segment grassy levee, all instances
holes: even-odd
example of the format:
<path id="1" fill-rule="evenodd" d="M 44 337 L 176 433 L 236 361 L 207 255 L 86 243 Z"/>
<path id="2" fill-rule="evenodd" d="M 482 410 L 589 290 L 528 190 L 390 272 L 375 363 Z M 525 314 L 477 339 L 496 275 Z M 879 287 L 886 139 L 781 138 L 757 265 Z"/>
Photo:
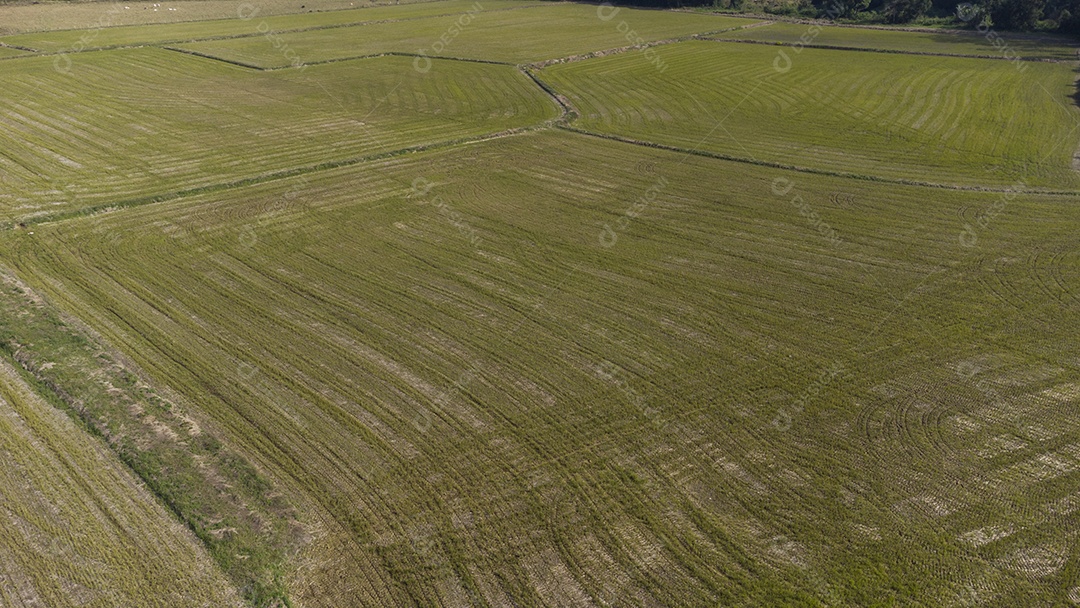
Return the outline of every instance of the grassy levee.
<path id="1" fill-rule="evenodd" d="M 1000 605 L 1050 604 L 1063 598 L 1075 565 L 1060 531 L 1077 503 L 1080 451 L 1078 347 L 1061 329 L 1075 327 L 1078 271 L 1075 200 L 937 190 L 816 176 L 650 149 L 561 132 L 539 132 L 394 158 L 279 181 L 7 232 L 0 252 L 28 282 L 97 330 L 226 433 L 228 442 L 275 478 L 313 526 L 312 539 L 286 574 L 294 599 L 303 606 L 476 604 L 869 605 L 879 602 L 937 605 L 969 600 Z"/>
<path id="2" fill-rule="evenodd" d="M 208 38 L 242 36 L 253 36 L 272 48 L 274 44 L 263 36 L 268 33 L 315 28 L 336 28 L 344 25 L 391 20 L 405 20 L 418 18 L 461 14 L 474 5 L 476 0 L 445 0 L 437 2 L 421 2 L 396 6 L 385 6 L 326 12 L 263 16 L 260 3 L 236 3 L 227 19 L 181 23 L 111 27 L 98 27 L 114 23 L 118 9 L 116 4 L 101 5 L 96 20 L 87 22 L 86 27 L 62 31 L 27 33 L 0 37 L 2 43 L 27 47 L 46 52 L 72 52 L 77 50 L 123 46 L 148 45 Z M 539 3 L 514 0 L 492 0 L 481 3 L 484 11 L 522 8 Z"/>
<path id="3" fill-rule="evenodd" d="M 467 19 L 452 16 L 397 23 L 374 24 L 342 29 L 306 31 L 281 35 L 281 45 L 292 49 L 303 62 L 318 62 L 387 52 L 422 53 L 429 55 L 504 62 L 520 64 L 631 46 L 640 40 L 651 42 L 740 27 L 758 21 L 744 18 L 626 9 L 614 9 L 594 5 L 556 4 L 527 10 L 480 13 Z M 188 43 L 179 47 L 213 56 L 263 67 L 282 67 L 290 64 L 279 49 L 265 40 L 242 38 Z"/>
<path id="4" fill-rule="evenodd" d="M 32 377 L 41 393 L 51 396 L 56 404 L 104 440 L 118 458 L 136 474 L 149 490 L 173 512 L 158 518 L 175 516 L 187 525 L 242 596 L 253 606 L 276 606 L 288 599 L 282 577 L 288 559 L 306 539 L 289 501 L 277 493 L 265 476 L 220 442 L 216 432 L 199 423 L 200 415 L 193 415 L 162 396 L 140 378 L 122 356 L 110 351 L 93 332 L 68 319 L 14 278 L 5 277 L 0 307 L 0 349 Z M 161 580 L 148 598 L 134 598 L 132 605 L 161 605 L 161 596 L 188 593 L 177 581 Z"/>
<path id="5" fill-rule="evenodd" d="M 902 31 L 873 28 L 842 27 L 781 22 L 764 26 L 727 32 L 716 36 L 717 39 L 769 42 L 812 47 L 816 46 L 854 48 L 926 54 L 960 55 L 1002 58 L 1044 59 L 1076 61 L 1078 47 L 1076 41 L 1067 37 L 1049 34 L 1037 35 L 1014 32 L 996 32 L 988 38 L 984 33 L 947 31 L 934 32 L 924 31 Z M 995 44 L 994 39 L 1002 40 Z"/>
<path id="6" fill-rule="evenodd" d="M 436 60 L 426 74 L 413 69 L 412 58 L 390 57 L 269 73 L 262 73 L 159 48 L 81 54 L 67 75 L 54 72 L 49 57 L 9 61 L 0 66 L 6 82 L 0 100 L 4 129 L 0 134 L 0 167 L 5 179 L 0 198 L 0 220 L 14 221 L 267 175 L 536 124 L 558 116 L 558 106 L 530 80 L 512 67 Z"/>
<path id="7" fill-rule="evenodd" d="M 1080 186 L 1080 176 L 1073 168 L 1073 156 L 1080 141 L 1080 113 L 1073 102 L 1075 70 L 1068 64 L 1028 63 L 1022 72 L 1011 62 L 985 59 L 911 56 L 806 48 L 799 55 L 787 49 L 791 64 L 778 59 L 779 47 L 691 40 L 656 49 L 671 69 L 660 72 L 642 56 L 624 54 L 547 67 L 536 74 L 572 102 L 580 116 L 572 125 L 582 129 L 753 160 L 873 177 L 970 186 L 1008 186 L 1022 184 L 1029 188 L 1074 189 Z"/>
<path id="8" fill-rule="evenodd" d="M 12 57 L 31 54 L 28 51 L 16 48 L 4 47 L 0 47 L 0 58 L 7 57 Z"/>
<path id="9" fill-rule="evenodd" d="M 7 606 L 129 606 L 133 608 L 172 606 L 213 608 L 243 605 L 231 582 L 218 571 L 198 540 L 173 517 L 110 450 L 37 394 L 36 388 L 26 383 L 11 358 L 5 354 L 0 362 L 0 520 L 5 533 L 0 534 L 0 604 Z M 25 295 L 5 281 L 2 297 L 5 322 L 13 318 L 11 304 Z M 35 310 L 32 302 L 20 310 Z"/>

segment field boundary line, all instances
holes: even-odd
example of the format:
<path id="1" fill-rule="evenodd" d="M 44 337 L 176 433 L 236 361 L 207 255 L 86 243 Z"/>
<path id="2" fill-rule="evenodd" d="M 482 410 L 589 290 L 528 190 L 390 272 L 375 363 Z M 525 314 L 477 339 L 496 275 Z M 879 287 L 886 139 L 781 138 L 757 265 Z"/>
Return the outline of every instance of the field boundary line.
<path id="1" fill-rule="evenodd" d="M 947 190 L 972 192 L 1009 193 L 1050 196 L 1069 196 L 1080 197 L 1080 190 L 1054 190 L 1028 189 L 1018 190 L 1009 186 L 993 187 L 938 183 L 845 172 L 820 169 L 754 159 L 709 151 L 704 151 L 592 131 L 568 124 L 558 124 L 555 128 L 587 136 L 629 144 L 702 157 L 810 174 L 872 182 Z"/>
<path id="2" fill-rule="evenodd" d="M 559 118 L 555 119 L 554 123 L 559 125 L 559 123 L 568 125 L 570 121 L 580 115 L 569 99 L 564 96 L 559 94 L 555 89 L 540 79 L 532 70 L 529 66 L 518 66 L 519 71 L 527 77 L 549 96 L 561 108 L 561 114 Z"/>
<path id="3" fill-rule="evenodd" d="M 13 45 L 2 42 L 0 42 L 0 47 L 5 48 L 9 48 L 28 52 L 35 53 L 39 53 L 39 50 L 28 47 L 17 45 Z"/>
<path id="4" fill-rule="evenodd" d="M 402 148 L 365 156 L 325 162 L 296 168 L 281 170 L 245 178 L 118 201 L 5 222 L 0 225 L 0 232 L 49 223 L 54 223 L 129 208 L 177 200 L 195 196 L 260 184 L 394 157 L 473 144 L 551 128 L 551 120 L 543 123 L 488 133 L 478 136 L 460 138 Z"/>
<path id="5" fill-rule="evenodd" d="M 516 64 L 500 61 L 480 59 L 412 53 L 400 51 L 385 51 L 387 52 L 322 60 L 309 62 L 305 62 L 304 65 L 319 65 L 357 60 L 370 59 L 390 56 L 415 58 L 418 57 L 423 57 L 434 60 L 460 61 L 463 62 L 512 67 L 516 67 Z M 292 64 L 290 65 L 266 68 L 261 68 L 265 71 L 275 71 L 293 68 Z"/>
<path id="6" fill-rule="evenodd" d="M 160 48 L 164 50 L 181 53 L 196 57 L 225 63 L 231 65 L 258 71 L 268 71 L 268 68 L 258 66 L 220 57 L 210 55 L 196 51 L 166 46 L 160 47 L 146 47 L 149 48 Z"/>
<path id="7" fill-rule="evenodd" d="M 1078 60 L 1057 59 L 1044 57 L 1023 57 L 1019 56 L 1010 58 L 999 55 L 980 55 L 960 54 L 894 49 L 887 49 L 868 47 L 853 47 L 837 45 L 817 44 L 812 43 L 806 44 L 781 41 L 775 41 L 705 37 L 698 37 L 699 40 L 711 42 L 740 43 L 774 46 L 794 47 L 829 50 L 911 55 L 955 58 L 986 59 L 1010 61 L 1021 61 L 1037 63 L 1048 63 L 1063 64 L 1074 63 Z"/>
<path id="8" fill-rule="evenodd" d="M 386 57 L 423 57 L 433 60 L 457 61 L 509 67 L 518 67 L 513 63 L 488 60 L 430 55 L 395 51 L 330 59 L 303 63 L 304 66 L 311 66 L 379 58 Z M 263 67 L 187 49 L 167 46 L 132 47 L 135 48 L 156 48 L 195 56 L 201 58 L 224 62 L 232 65 L 251 69 L 263 72 L 270 72 L 294 69 L 298 66 L 289 65 L 269 67 Z"/>

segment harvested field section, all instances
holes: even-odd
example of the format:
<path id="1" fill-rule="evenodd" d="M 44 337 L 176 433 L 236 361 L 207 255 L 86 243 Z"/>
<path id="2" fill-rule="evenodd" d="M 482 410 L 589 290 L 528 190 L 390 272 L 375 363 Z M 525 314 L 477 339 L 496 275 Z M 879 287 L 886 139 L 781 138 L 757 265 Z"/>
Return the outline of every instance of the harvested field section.
<path id="1" fill-rule="evenodd" d="M 1010 62 L 968 58 L 924 57 L 812 49 L 790 55 L 792 64 L 786 73 L 773 68 L 779 52 L 776 47 L 717 42 L 693 41 L 662 47 L 662 57 L 671 67 L 661 73 L 631 53 L 545 68 L 539 76 L 572 101 L 582 117 L 573 126 L 593 131 L 760 161 L 841 173 L 916 181 L 983 186 L 1075 187 L 1080 180 L 1072 165 L 1080 134 L 1075 128 L 1080 115 L 1072 100 L 1074 72 L 1067 64 L 1032 63 L 1022 73 Z"/>
<path id="2" fill-rule="evenodd" d="M 754 604 L 771 601 L 865 605 L 893 580 L 919 580 L 905 595 L 933 604 L 957 599 L 966 579 L 991 581 L 997 595 L 1050 597 L 1061 576 L 1058 548 L 1038 533 L 1005 533 L 1022 525 L 998 508 L 1010 490 L 971 482 L 959 493 L 951 485 L 1057 466 L 1080 437 L 1067 430 L 1024 469 L 977 454 L 1009 430 L 994 419 L 978 386 L 956 381 L 955 364 L 994 348 L 960 318 L 988 325 L 973 256 L 957 244 L 964 210 L 987 204 L 987 195 L 872 185 L 658 151 L 571 134 L 545 132 L 388 159 L 266 184 L 56 223 L 11 233 L 4 254 L 29 281 L 91 325 L 225 429 L 241 451 L 279 480 L 315 529 L 292 578 L 296 602 L 323 607 L 344 602 L 436 604 L 474 596 L 490 603 Z M 1020 198 L 985 239 L 1007 253 L 1077 227 L 1066 200 Z M 1071 371 L 1040 369 L 1035 354 L 1054 338 L 1046 328 L 1031 331 L 1003 376 L 1016 384 L 1010 395 L 1068 395 Z M 841 236 L 839 243 L 823 235 L 774 189 L 788 179 Z M 1064 500 L 1068 471 L 1033 479 L 1032 505 Z M 724 189 L 706 188 L 693 175 L 724 174 Z M 965 443 L 964 428 L 984 429 L 978 442 Z M 1031 309 L 1033 329 L 1051 309 Z M 1002 452 L 1020 464 L 1036 455 Z"/>
<path id="3" fill-rule="evenodd" d="M 6 187 L 0 197 L 0 218 L 23 219 L 148 198 L 177 190 L 208 187 L 285 170 L 291 170 L 535 124 L 558 115 L 555 104 L 523 74 L 509 67 L 456 62 L 423 75 L 414 70 L 409 59 L 393 57 L 264 74 L 159 48 L 82 54 L 69 76 L 54 72 L 49 58 L 5 62 L 4 110 L 0 113 L 0 166 Z"/>
<path id="4" fill-rule="evenodd" d="M 17 607 L 98 605 L 142 607 L 185 606 L 213 608 L 242 605 L 236 591 L 218 570 L 197 539 L 160 504 L 104 444 L 73 423 L 52 404 L 44 402 L 23 380 L 7 358 L 0 365 L 0 527 L 0 605 Z"/>

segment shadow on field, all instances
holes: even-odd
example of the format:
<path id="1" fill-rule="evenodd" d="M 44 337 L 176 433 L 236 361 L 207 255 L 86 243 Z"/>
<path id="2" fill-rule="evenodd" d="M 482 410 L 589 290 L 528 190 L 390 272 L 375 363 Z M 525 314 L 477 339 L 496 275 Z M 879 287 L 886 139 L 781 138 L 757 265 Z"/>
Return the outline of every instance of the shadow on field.
<path id="1" fill-rule="evenodd" d="M 985 49 L 978 52 L 978 56 L 993 57 L 1008 60 L 1013 58 L 1026 59 L 1052 59 L 1062 61 L 1077 60 L 1080 49 L 1076 40 L 1062 35 L 1039 33 L 1025 33 L 1005 31 L 999 32 L 991 29 L 985 32 L 970 30 L 952 30 L 929 34 L 929 39 L 944 46 L 957 43 L 974 44 L 984 43 Z M 957 55 L 970 54 L 970 49 L 956 50 Z M 945 48 L 946 53 L 951 52 Z"/>
<path id="2" fill-rule="evenodd" d="M 1076 79 L 1074 81 L 1074 92 L 1072 96 L 1073 103 L 1080 107 L 1080 67 L 1073 71 L 1076 75 Z"/>

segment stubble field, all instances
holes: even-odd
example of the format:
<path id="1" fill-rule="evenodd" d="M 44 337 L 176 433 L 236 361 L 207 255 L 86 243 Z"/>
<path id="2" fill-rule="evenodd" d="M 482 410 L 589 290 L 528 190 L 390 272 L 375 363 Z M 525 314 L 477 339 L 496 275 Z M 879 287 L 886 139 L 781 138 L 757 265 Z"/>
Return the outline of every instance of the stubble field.
<path id="1" fill-rule="evenodd" d="M 1080 504 L 1080 352 L 1074 340 L 1080 266 L 1073 155 L 1080 137 L 1071 97 L 1075 63 L 1031 63 L 1029 71 L 1004 60 L 804 49 L 788 72 L 775 71 L 776 46 L 689 39 L 627 50 L 626 28 L 651 41 L 688 38 L 753 20 L 577 5 L 487 9 L 460 25 L 471 5 L 449 2 L 334 13 L 342 24 L 377 11 L 432 11 L 414 21 L 407 45 L 392 22 L 363 49 L 340 28 L 281 34 L 309 66 L 292 68 L 265 37 L 184 43 L 204 58 L 163 48 L 199 37 L 194 25 L 158 26 L 147 48 L 70 53 L 70 73 L 56 72 L 54 55 L 0 61 L 14 86 L 0 94 L 4 130 L 0 260 L 24 285 L 0 298 L 4 364 L 44 397 L 39 408 L 74 429 L 52 406 L 79 421 L 68 450 L 97 446 L 118 473 L 142 478 L 175 528 L 184 522 L 196 535 L 166 544 L 216 567 L 220 593 L 262 606 L 675 606 L 1066 605 L 1080 599 L 1076 517 Z M 58 605 L 78 605 L 77 591 L 51 591 L 48 557 L 22 549 L 29 585 Z M 453 41 L 430 66 L 418 60 L 456 22 Z M 147 561 L 143 576 L 154 589 L 162 568 Z M 149 541 L 119 539 L 126 552 Z"/>

